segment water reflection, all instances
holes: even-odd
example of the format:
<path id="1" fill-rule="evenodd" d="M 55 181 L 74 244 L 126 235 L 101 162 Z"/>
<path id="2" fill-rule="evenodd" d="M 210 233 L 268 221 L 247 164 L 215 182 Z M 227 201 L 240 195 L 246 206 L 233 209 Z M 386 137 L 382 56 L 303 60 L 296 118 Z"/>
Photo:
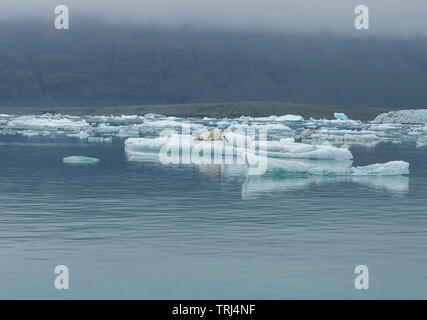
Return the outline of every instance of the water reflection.
<path id="1" fill-rule="evenodd" d="M 313 186 L 342 183 L 349 182 L 354 183 L 379 190 L 384 190 L 396 195 L 403 195 L 409 191 L 409 178 L 402 176 L 338 176 L 334 177 L 330 176 L 307 176 L 303 177 L 281 176 L 270 176 L 248 176 L 242 186 L 242 199 L 251 199 L 273 194 L 281 194 L 292 191 L 307 189 Z"/>
<path id="2" fill-rule="evenodd" d="M 231 164 L 206 164 L 196 165 L 200 174 L 211 177 L 215 177 L 222 180 L 232 180 L 237 177 L 245 179 L 242 186 L 241 195 L 242 199 L 251 199 L 268 195 L 283 195 L 284 192 L 307 189 L 314 186 L 343 183 L 352 183 L 378 190 L 382 190 L 397 196 L 406 194 L 409 190 L 409 178 L 405 176 L 363 176 L 335 175 L 337 174 L 344 173 L 352 166 L 353 162 L 349 160 L 332 161 L 328 160 L 288 159 L 280 159 L 280 168 L 277 167 L 276 159 L 269 159 L 269 167 L 266 174 L 257 176 L 248 176 L 245 165 Z M 158 153 L 139 153 L 126 156 L 128 161 L 160 163 Z"/>

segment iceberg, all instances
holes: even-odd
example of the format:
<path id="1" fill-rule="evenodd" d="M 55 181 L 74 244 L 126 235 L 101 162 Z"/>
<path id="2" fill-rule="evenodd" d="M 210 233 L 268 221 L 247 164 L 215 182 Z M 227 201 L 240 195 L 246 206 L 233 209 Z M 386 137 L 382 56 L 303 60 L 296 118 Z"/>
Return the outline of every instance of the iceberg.
<path id="1" fill-rule="evenodd" d="M 386 163 L 380 164 L 376 164 L 351 168 L 351 175 L 360 176 L 370 175 L 385 176 L 393 176 L 400 175 L 409 174 L 409 163 L 402 161 L 391 161 Z"/>
<path id="2" fill-rule="evenodd" d="M 10 120 L 7 124 L 8 127 L 17 127 L 37 130 L 50 129 L 59 129 L 57 128 L 66 129 L 77 129 L 86 128 L 90 125 L 83 119 L 79 119 L 74 121 L 72 117 L 67 117 L 59 115 L 52 116 L 50 115 L 43 115 L 41 116 L 20 116 Z"/>
<path id="3" fill-rule="evenodd" d="M 277 117 L 276 121 L 281 121 L 296 122 L 300 122 L 304 121 L 304 118 L 302 116 L 296 115 L 287 115 L 283 116 Z"/>
<path id="4" fill-rule="evenodd" d="M 297 175 L 348 175 L 351 169 L 352 161 L 350 160 L 337 161 L 319 160 L 295 159 L 287 159 L 267 158 L 267 167 L 266 174 L 284 174 L 282 173 Z M 248 160 L 247 164 L 250 168 L 250 163 L 257 163 L 253 160 Z M 249 159 L 253 156 L 248 152 L 247 156 Z"/>
<path id="5" fill-rule="evenodd" d="M 288 131 L 289 132 L 294 130 L 291 128 L 281 123 L 254 123 L 250 124 L 244 123 L 240 123 L 242 124 L 233 124 L 228 127 L 228 130 L 246 130 L 251 129 L 256 130 L 260 130 L 277 131 L 284 132 Z"/>
<path id="6" fill-rule="evenodd" d="M 414 110 L 409 110 L 391 111 L 387 113 L 383 113 L 379 115 L 374 119 L 373 123 L 389 123 L 412 124 L 423 124 L 427 123 L 427 109 L 416 109 Z"/>
<path id="7" fill-rule="evenodd" d="M 292 174 L 313 175 L 352 176 L 397 176 L 407 174 L 409 174 L 409 163 L 402 161 L 391 161 L 386 163 L 355 167 L 352 167 L 352 160 L 337 160 L 333 161 L 321 160 L 282 159 L 272 158 L 267 158 L 267 169 L 265 173 L 272 173 L 276 174 L 281 173 Z M 252 160 L 249 160 L 246 165 L 250 167 L 250 163 L 256 163 Z M 248 158 L 255 156 L 253 154 L 247 153 Z"/>
<path id="8" fill-rule="evenodd" d="M 334 113 L 334 117 L 335 119 L 344 121 L 348 120 L 348 117 L 343 113 Z"/>
<path id="9" fill-rule="evenodd" d="M 289 122 L 303 122 L 304 120 L 303 116 L 298 115 L 294 115 L 288 114 L 290 115 L 279 116 L 271 115 L 273 116 L 263 117 L 251 117 L 241 116 L 240 118 L 234 119 L 237 120 L 246 121 L 250 120 L 257 121 L 264 121 Z"/>
<path id="10" fill-rule="evenodd" d="M 353 156 L 351 152 L 347 149 L 343 148 L 338 148 L 331 145 L 312 145 L 303 143 L 299 143 L 295 142 L 293 138 L 283 138 L 279 141 L 268 141 L 267 146 L 268 156 L 272 157 L 281 158 L 293 158 L 314 159 L 347 160 L 352 160 Z M 262 149 L 263 145 L 260 145 L 258 149 Z"/>
<path id="11" fill-rule="evenodd" d="M 63 158 L 63 162 L 69 164 L 93 164 L 99 162 L 100 160 L 96 158 L 83 156 L 71 156 Z"/>
<path id="12" fill-rule="evenodd" d="M 378 135 L 369 133 L 368 131 L 336 130 L 321 130 L 314 133 L 309 137 L 311 140 L 324 141 L 329 141 L 330 143 L 341 144 L 371 145 L 375 145 L 381 141 L 381 139 Z M 350 131 L 352 133 L 346 133 Z"/>
<path id="13" fill-rule="evenodd" d="M 353 155 L 347 148 L 340 148 L 330 145 L 313 145 L 295 142 L 294 138 L 283 138 L 279 141 L 258 141 L 254 140 L 248 135 L 243 135 L 229 131 L 223 132 L 223 141 L 196 141 L 192 135 L 178 135 L 164 136 L 156 138 L 128 138 L 125 142 L 125 149 L 127 153 L 144 152 L 158 152 L 165 146 L 178 152 L 191 152 L 199 150 L 207 150 L 213 152 L 213 154 L 234 155 L 240 155 L 246 150 L 265 152 L 266 156 L 274 158 L 293 158 L 308 159 L 331 160 L 353 160 Z"/>

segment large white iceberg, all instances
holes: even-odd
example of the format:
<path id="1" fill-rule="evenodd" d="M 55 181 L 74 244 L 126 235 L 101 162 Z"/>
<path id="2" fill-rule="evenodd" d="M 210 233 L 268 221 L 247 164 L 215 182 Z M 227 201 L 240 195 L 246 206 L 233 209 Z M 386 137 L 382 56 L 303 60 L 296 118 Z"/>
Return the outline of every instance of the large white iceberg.
<path id="1" fill-rule="evenodd" d="M 407 174 L 409 174 L 409 163 L 402 161 L 392 161 L 385 163 L 356 167 L 352 167 L 352 161 L 347 160 L 335 161 L 284 159 L 268 158 L 267 163 L 267 169 L 264 173 L 281 173 L 292 174 L 315 175 L 330 175 L 363 176 L 368 176 L 372 175 L 379 176 L 397 176 Z M 248 161 L 247 163 L 250 168 L 250 163 L 256 163 L 253 161 Z M 249 158 L 253 156 L 249 153 L 247 155 Z"/>
<path id="2" fill-rule="evenodd" d="M 391 111 L 387 113 L 383 113 L 379 115 L 374 119 L 373 123 L 395 123 L 410 124 L 414 124 L 427 123 L 427 109 L 415 109 L 413 110 L 409 110 Z"/>
<path id="3" fill-rule="evenodd" d="M 335 147 L 330 145 L 313 145 L 295 142 L 293 138 L 283 138 L 279 141 L 259 141 L 255 140 L 249 136 L 227 131 L 223 133 L 223 141 L 196 141 L 192 135 L 175 135 L 152 138 L 128 138 L 125 142 L 125 149 L 127 153 L 158 152 L 166 146 L 171 150 L 179 152 L 194 152 L 194 150 L 210 150 L 213 154 L 236 155 L 241 155 L 246 150 L 253 152 L 257 151 L 263 153 L 268 157 L 279 158 L 323 159 L 324 160 L 349 160 L 353 159 L 353 155 L 348 149 Z"/>

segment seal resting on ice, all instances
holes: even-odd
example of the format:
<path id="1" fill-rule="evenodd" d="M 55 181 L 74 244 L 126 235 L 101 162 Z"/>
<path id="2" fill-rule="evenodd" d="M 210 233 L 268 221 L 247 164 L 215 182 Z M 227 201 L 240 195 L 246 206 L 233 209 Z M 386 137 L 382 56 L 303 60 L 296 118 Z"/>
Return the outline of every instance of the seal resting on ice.
<path id="1" fill-rule="evenodd" d="M 201 134 L 197 137 L 196 136 L 195 140 L 202 141 L 215 141 L 222 140 L 222 135 L 224 131 L 221 129 L 216 129 L 212 130 L 209 130 Z"/>

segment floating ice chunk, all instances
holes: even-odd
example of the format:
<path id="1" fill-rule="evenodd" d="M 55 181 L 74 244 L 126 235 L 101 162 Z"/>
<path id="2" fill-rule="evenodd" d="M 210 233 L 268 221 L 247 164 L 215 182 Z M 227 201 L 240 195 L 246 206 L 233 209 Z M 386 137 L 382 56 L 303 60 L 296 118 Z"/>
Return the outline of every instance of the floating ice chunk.
<path id="1" fill-rule="evenodd" d="M 125 149 L 126 153 L 133 156 L 139 153 L 160 153 L 165 157 L 182 154 L 191 154 L 191 159 L 196 161 L 199 159 L 210 161 L 212 155 L 240 156 L 244 152 L 240 148 L 236 148 L 231 145 L 227 145 L 224 141 L 197 141 L 192 135 L 173 135 L 171 136 L 164 136 L 156 138 L 128 138 L 125 142 Z"/>
<path id="2" fill-rule="evenodd" d="M 99 162 L 100 160 L 96 158 L 83 156 L 71 156 L 63 158 L 63 162 L 65 163 L 72 164 L 93 164 Z"/>
<path id="3" fill-rule="evenodd" d="M 233 124 L 228 127 L 228 130 L 248 130 L 246 129 L 263 130 L 272 131 L 287 132 L 294 131 L 291 128 L 281 123 L 253 123 L 249 124 L 245 123 L 240 123 L 242 124 Z"/>
<path id="4" fill-rule="evenodd" d="M 333 131 L 331 129 L 329 133 L 325 133 L 329 130 L 322 130 L 313 134 L 309 137 L 313 140 L 324 141 L 328 141 L 332 143 L 339 144 L 351 144 L 370 145 L 374 145 L 380 142 L 381 138 L 375 134 L 371 134 L 366 131 L 339 130 Z M 350 132 L 352 133 L 345 133 Z"/>
<path id="5" fill-rule="evenodd" d="M 89 138 L 89 133 L 85 131 L 81 131 L 78 133 L 72 133 L 66 134 L 67 137 L 76 138 L 80 138 L 78 139 L 84 140 Z"/>
<path id="6" fill-rule="evenodd" d="M 290 160 L 286 159 L 268 158 L 266 173 L 280 173 L 295 174 L 318 175 L 336 175 L 359 176 L 367 176 L 371 175 L 382 176 L 396 176 L 405 174 L 409 174 L 409 163 L 402 161 L 393 161 L 382 164 L 375 164 L 366 166 L 352 167 L 352 161 L 348 160 L 338 160 L 334 161 L 322 160 L 308 160 L 294 159 Z M 250 163 L 255 163 L 255 161 L 251 160 L 246 162 L 250 168 Z M 253 157 L 250 153 L 247 153 L 248 158 Z"/>
<path id="7" fill-rule="evenodd" d="M 29 130 L 25 130 L 23 131 L 19 131 L 19 133 L 23 136 L 31 137 L 36 136 L 47 136 L 51 133 L 48 131 L 37 131 Z"/>
<path id="8" fill-rule="evenodd" d="M 414 110 L 409 110 L 391 111 L 387 113 L 383 113 L 379 115 L 374 119 L 373 123 L 395 123 L 410 124 L 414 124 L 427 123 L 427 109 L 416 109 Z"/>
<path id="9" fill-rule="evenodd" d="M 295 159 L 287 159 L 267 158 L 267 168 L 266 173 L 279 173 L 311 175 L 348 175 L 352 164 L 351 160 L 332 161 L 324 160 L 317 160 Z M 257 163 L 254 161 L 248 161 L 248 166 L 250 162 L 251 163 Z M 252 155 L 248 153 L 247 157 L 251 157 Z"/>
<path id="10" fill-rule="evenodd" d="M 276 121 L 283 121 L 296 122 L 300 122 L 304 121 L 304 118 L 302 116 L 298 115 L 284 115 L 286 116 L 281 116 L 276 118 Z"/>
<path id="11" fill-rule="evenodd" d="M 291 152 L 287 153 L 275 152 L 269 152 L 267 155 L 280 158 L 291 158 L 312 159 L 319 159 L 328 160 L 326 159 L 335 160 L 353 160 L 353 155 L 349 150 L 345 148 L 339 148 L 332 146 L 316 146 L 316 149 L 310 151 L 302 152 Z"/>
<path id="12" fill-rule="evenodd" d="M 353 160 L 353 155 L 348 149 L 344 148 L 339 148 L 329 145 L 313 145 L 302 143 L 296 143 L 293 138 L 283 138 L 279 141 L 268 141 L 267 146 L 268 156 L 272 157 L 283 158 L 292 158 L 315 159 L 349 160 Z M 263 144 L 259 144 L 259 149 L 263 150 Z"/>
<path id="13" fill-rule="evenodd" d="M 38 116 L 28 115 L 30 116 L 20 116 L 10 120 L 7 125 L 9 127 L 16 127 L 32 129 L 36 130 L 37 129 L 41 130 L 47 128 L 76 129 L 85 128 L 90 125 L 84 120 L 74 120 L 73 121 L 74 117 L 64 117 L 60 115 L 56 115 L 54 116 L 50 115 L 46 115 Z"/>
<path id="14" fill-rule="evenodd" d="M 390 176 L 401 175 L 405 174 L 409 174 L 409 163 L 402 161 L 389 161 L 391 162 L 375 164 L 366 166 L 355 167 L 351 169 L 351 175 L 369 175 Z"/>
<path id="15" fill-rule="evenodd" d="M 334 117 L 335 119 L 344 121 L 348 120 L 348 117 L 343 113 L 334 113 Z"/>
<path id="16" fill-rule="evenodd" d="M 157 119 L 165 116 L 162 115 L 153 113 L 148 113 L 144 115 L 144 118 L 147 119 Z"/>
<path id="17" fill-rule="evenodd" d="M 182 126 L 182 122 L 174 120 L 166 119 L 163 119 L 159 120 L 154 120 L 146 121 L 144 122 L 144 126 L 146 126 L 158 128 L 179 128 Z"/>
<path id="18" fill-rule="evenodd" d="M 261 121 L 266 122 L 264 121 L 270 122 L 274 121 L 279 122 L 283 121 L 286 122 L 300 122 L 305 121 L 303 117 L 299 115 L 289 115 L 279 116 L 271 115 L 273 116 L 263 117 L 258 117 L 242 116 L 234 120 L 247 121 Z"/>
<path id="19" fill-rule="evenodd" d="M 384 131 L 397 130 L 401 129 L 402 125 L 400 124 L 392 124 L 384 123 L 381 123 L 377 124 L 372 124 L 369 128 L 369 130 L 376 131 Z"/>
<path id="20" fill-rule="evenodd" d="M 112 143 L 112 138 L 110 137 L 89 137 L 88 140 L 89 143 Z"/>

